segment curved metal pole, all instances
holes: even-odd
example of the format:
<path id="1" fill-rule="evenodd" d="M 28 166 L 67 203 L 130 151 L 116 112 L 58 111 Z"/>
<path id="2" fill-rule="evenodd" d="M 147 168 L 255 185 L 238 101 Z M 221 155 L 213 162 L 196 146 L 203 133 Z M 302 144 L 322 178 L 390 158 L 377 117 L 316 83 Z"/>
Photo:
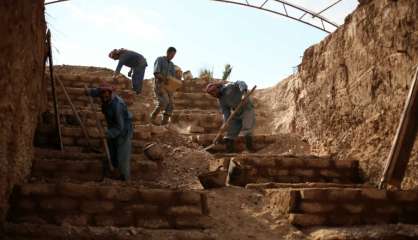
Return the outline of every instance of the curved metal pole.
<path id="1" fill-rule="evenodd" d="M 342 1 L 343 0 L 339 0 L 337 1 L 324 9 L 318 12 L 313 16 L 311 17 L 316 17 L 316 15 L 318 15 L 322 13 L 331 8 Z"/>
<path id="2" fill-rule="evenodd" d="M 309 14 L 313 16 L 314 17 L 318 18 L 327 23 L 337 28 L 340 26 L 336 23 L 320 15 L 321 11 L 317 13 L 302 7 L 288 2 L 283 0 L 272 0 L 275 1 L 299 10 Z M 340 2 L 337 2 L 324 10 L 326 10 L 332 7 L 338 3 Z M 322 12 L 324 11 L 323 9 Z"/>
<path id="3" fill-rule="evenodd" d="M 58 0 L 54 1 L 48 2 L 43 5 L 46 5 L 53 4 L 63 2 L 68 1 L 70 0 Z"/>
<path id="4" fill-rule="evenodd" d="M 287 14 L 281 13 L 277 11 L 270 9 L 264 7 L 268 0 L 265 1 L 261 6 L 257 6 L 249 3 L 246 1 L 248 3 L 234 2 L 236 1 L 226 0 L 211 0 L 213 1 L 233 4 L 248 7 L 257 9 L 265 11 L 283 16 L 303 23 L 328 33 L 330 33 L 330 31 L 329 31 L 325 28 L 324 23 L 325 22 L 329 24 L 334 27 L 338 28 L 340 26 L 339 25 L 318 14 L 314 12 L 286 1 L 280 0 L 270 0 L 280 3 L 285 7 L 286 5 L 296 9 L 305 13 L 304 14 L 301 18 L 294 17 Z M 307 14 L 309 14 L 316 18 L 320 19 L 322 26 L 318 26 L 309 22 L 302 20 L 302 17 Z"/>

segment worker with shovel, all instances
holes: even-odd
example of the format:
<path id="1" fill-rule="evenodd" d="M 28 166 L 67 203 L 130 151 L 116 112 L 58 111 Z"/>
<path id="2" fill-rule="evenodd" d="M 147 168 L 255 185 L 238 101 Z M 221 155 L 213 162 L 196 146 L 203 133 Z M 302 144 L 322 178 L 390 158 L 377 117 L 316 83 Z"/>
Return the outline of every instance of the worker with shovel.
<path id="1" fill-rule="evenodd" d="M 173 47 L 169 47 L 167 50 L 166 55 L 157 58 L 154 65 L 154 77 L 155 75 L 154 89 L 158 104 L 154 110 L 151 114 L 150 119 L 153 124 L 157 125 L 156 118 L 161 111 L 163 111 L 163 117 L 160 125 L 166 125 L 168 122 L 173 110 L 173 93 L 164 88 L 164 84 L 168 83 L 168 77 L 176 77 L 176 71 L 175 66 L 172 61 L 176 53 L 176 49 Z"/>
<path id="2" fill-rule="evenodd" d="M 118 64 L 115 71 L 113 75 L 113 79 L 116 80 L 117 76 L 120 72 L 123 66 L 126 66 L 131 68 L 128 74 L 130 78 L 132 75 L 132 89 L 138 94 L 142 93 L 142 88 L 145 71 L 147 66 L 147 62 L 145 58 L 140 54 L 136 52 L 121 48 L 123 49 L 114 49 L 109 53 L 109 57 L 115 60 L 119 60 Z"/>
<path id="3" fill-rule="evenodd" d="M 241 131 L 245 138 L 245 143 L 247 150 L 251 152 L 255 151 L 253 145 L 252 131 L 255 125 L 255 115 L 253 103 L 250 98 L 244 98 L 247 94 L 248 90 L 247 84 L 241 80 L 227 84 L 219 83 L 209 83 L 205 91 L 212 96 L 218 99 L 221 111 L 223 115 L 224 123 L 228 119 L 231 114 L 240 104 L 242 100 L 244 101 L 241 106 L 232 118 L 223 142 L 225 143 L 227 152 L 231 153 L 235 152 L 235 140 Z"/>
<path id="4" fill-rule="evenodd" d="M 105 117 L 107 124 L 107 130 L 105 133 L 110 154 L 112 166 L 120 171 L 120 180 L 124 181 L 129 180 L 130 174 L 130 161 L 131 155 L 133 130 L 132 121 L 132 114 L 128 111 L 127 106 L 122 98 L 115 94 L 112 86 L 108 84 L 102 84 L 99 88 L 95 88 L 87 90 L 87 94 L 94 97 L 100 97 L 102 103 L 101 110 Z M 109 167 L 107 164 L 103 164 L 104 168 L 104 176 L 109 175 Z"/>

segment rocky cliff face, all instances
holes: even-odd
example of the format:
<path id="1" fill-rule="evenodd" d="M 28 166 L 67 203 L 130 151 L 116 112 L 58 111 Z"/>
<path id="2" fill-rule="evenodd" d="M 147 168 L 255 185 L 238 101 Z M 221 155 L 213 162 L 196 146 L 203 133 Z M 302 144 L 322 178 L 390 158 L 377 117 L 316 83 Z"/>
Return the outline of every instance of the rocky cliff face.
<path id="1" fill-rule="evenodd" d="M 272 127 L 278 132 L 290 132 L 297 133 L 307 140 L 318 153 L 336 153 L 338 158 L 352 158 L 360 160 L 366 176 L 372 183 L 380 178 L 400 117 L 414 71 L 414 67 L 418 62 L 418 2 L 414 0 L 374 0 L 372 1 L 363 1 L 354 13 L 346 18 L 345 24 L 318 44 L 306 49 L 298 74 L 278 84 L 275 88 L 264 90 L 264 95 L 268 95 L 260 104 L 272 102 L 272 96 L 276 96 L 274 122 Z M 416 187 L 417 176 L 415 159 L 412 160 L 404 184 L 406 188 Z"/>
<path id="2" fill-rule="evenodd" d="M 0 50 L 1 54 L 0 63 L 0 178 L 0 220 L 3 219 L 9 194 L 13 185 L 18 182 L 22 181 L 30 170 L 32 155 L 32 141 L 42 100 L 46 95 L 46 88 L 42 80 L 45 35 L 44 0 L 2 0 L 0 4 L 0 31 L 3 35 L 0 39 Z"/>

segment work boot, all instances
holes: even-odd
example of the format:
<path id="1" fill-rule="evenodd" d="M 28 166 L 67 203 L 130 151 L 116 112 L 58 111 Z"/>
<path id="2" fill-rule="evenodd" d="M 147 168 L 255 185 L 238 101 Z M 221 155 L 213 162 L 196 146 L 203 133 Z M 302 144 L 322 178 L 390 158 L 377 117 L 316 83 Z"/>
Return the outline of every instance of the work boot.
<path id="1" fill-rule="evenodd" d="M 168 123 L 170 116 L 166 114 L 164 114 L 163 117 L 161 124 L 161 125 L 165 125 L 168 124 Z"/>
<path id="2" fill-rule="evenodd" d="M 235 148 L 234 139 L 225 139 L 226 151 L 228 153 L 235 153 Z"/>
<path id="3" fill-rule="evenodd" d="M 123 174 L 119 174 L 121 175 L 117 178 L 117 180 L 122 181 L 127 181 L 127 179 Z"/>
<path id="4" fill-rule="evenodd" d="M 135 95 L 140 95 L 142 91 L 139 89 L 132 88 L 132 92 L 133 91 L 137 94 Z"/>
<path id="5" fill-rule="evenodd" d="M 253 140 L 252 135 L 246 135 L 245 138 L 245 143 L 246 147 L 249 152 L 255 152 L 255 150 L 253 146 Z"/>

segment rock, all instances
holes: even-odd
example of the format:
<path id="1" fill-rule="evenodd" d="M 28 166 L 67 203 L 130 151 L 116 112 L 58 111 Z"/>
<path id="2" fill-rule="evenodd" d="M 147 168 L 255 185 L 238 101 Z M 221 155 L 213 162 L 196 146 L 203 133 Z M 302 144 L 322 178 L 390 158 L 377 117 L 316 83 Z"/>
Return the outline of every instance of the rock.
<path id="1" fill-rule="evenodd" d="M 186 80 L 192 80 L 193 78 L 193 76 L 190 70 L 188 70 L 184 72 L 183 75 L 183 79 Z"/>
<path id="2" fill-rule="evenodd" d="M 144 153 L 148 158 L 152 160 L 157 161 L 163 160 L 164 156 L 164 150 L 160 144 L 156 143 L 149 143 L 151 144 L 147 144 L 144 149 Z"/>

